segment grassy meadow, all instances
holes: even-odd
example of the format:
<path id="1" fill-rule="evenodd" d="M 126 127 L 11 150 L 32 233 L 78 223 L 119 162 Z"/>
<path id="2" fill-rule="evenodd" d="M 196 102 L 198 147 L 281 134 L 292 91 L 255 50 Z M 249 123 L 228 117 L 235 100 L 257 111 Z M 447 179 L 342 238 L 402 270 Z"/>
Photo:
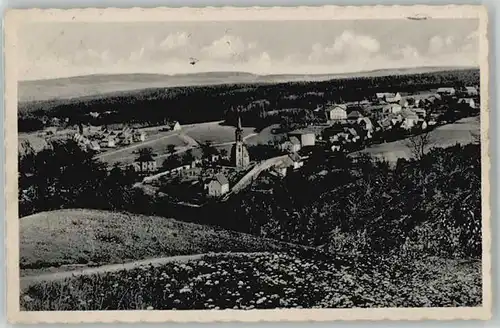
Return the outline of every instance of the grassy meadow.
<path id="1" fill-rule="evenodd" d="M 200 225 L 182 222 L 167 218 L 139 215 L 131 215 L 119 213 L 84 209 L 74 209 L 39 213 L 20 219 L 20 267 L 22 276 L 55 271 L 71 270 L 73 266 L 92 266 L 121 263 L 150 258 L 213 252 L 240 251 L 268 251 L 281 249 L 279 242 L 265 240 L 248 235 Z"/>
<path id="2" fill-rule="evenodd" d="M 299 252 L 275 252 L 259 254 L 248 254 L 210 255 L 184 263 L 171 262 L 161 266 L 146 266 L 133 269 L 34 284 L 21 294 L 21 308 L 25 310 L 113 310 L 232 309 L 315 308 L 389 307 L 477 306 L 481 303 L 480 262 L 462 263 L 458 261 L 435 258 L 415 262 L 410 266 L 388 260 L 379 262 L 365 259 L 361 262 L 336 256 L 325 259 L 313 254 L 304 255 Z"/>

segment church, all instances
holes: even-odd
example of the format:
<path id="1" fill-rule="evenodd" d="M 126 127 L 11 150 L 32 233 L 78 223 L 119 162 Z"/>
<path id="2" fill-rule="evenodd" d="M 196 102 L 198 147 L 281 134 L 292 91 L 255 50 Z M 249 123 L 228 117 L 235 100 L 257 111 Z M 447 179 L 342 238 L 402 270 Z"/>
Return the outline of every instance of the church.
<path id="1" fill-rule="evenodd" d="M 232 147 L 231 152 L 231 163 L 237 168 L 245 168 L 250 164 L 250 160 L 248 151 L 243 141 L 243 133 L 240 116 L 238 114 L 237 123 L 237 127 L 235 133 L 235 143 Z"/>

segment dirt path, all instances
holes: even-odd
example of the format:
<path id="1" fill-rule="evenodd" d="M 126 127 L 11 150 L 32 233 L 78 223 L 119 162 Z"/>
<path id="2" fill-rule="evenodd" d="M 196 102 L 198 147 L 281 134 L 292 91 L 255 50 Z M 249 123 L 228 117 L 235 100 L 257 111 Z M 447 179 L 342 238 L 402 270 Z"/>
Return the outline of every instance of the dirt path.
<path id="1" fill-rule="evenodd" d="M 20 289 L 23 290 L 35 283 L 53 281 L 62 280 L 74 277 L 115 272 L 123 270 L 130 270 L 141 267 L 148 266 L 159 266 L 173 262 L 186 262 L 194 260 L 198 260 L 207 255 L 233 255 L 264 254 L 261 252 L 255 253 L 233 252 L 228 252 L 224 253 L 208 253 L 189 255 L 185 255 L 166 257 L 135 261 L 121 264 L 115 264 L 70 271 L 50 273 L 23 277 L 20 278 Z"/>

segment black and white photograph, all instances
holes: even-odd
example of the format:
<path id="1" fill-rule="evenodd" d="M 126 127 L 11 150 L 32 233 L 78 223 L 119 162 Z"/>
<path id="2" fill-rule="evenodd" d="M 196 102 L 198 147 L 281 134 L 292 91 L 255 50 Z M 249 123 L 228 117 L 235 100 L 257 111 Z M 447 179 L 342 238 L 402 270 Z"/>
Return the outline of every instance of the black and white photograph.
<path id="1" fill-rule="evenodd" d="M 9 263 L 16 277 L 19 318 L 30 313 L 64 312 L 71 321 L 71 312 L 116 311 L 150 313 L 190 313 L 234 313 L 266 319 L 263 310 L 291 310 L 336 309 L 410 309 L 449 308 L 458 312 L 477 309 L 489 314 L 489 253 L 484 240 L 489 237 L 489 212 L 487 138 L 487 66 L 486 11 L 474 5 L 468 15 L 452 15 L 444 6 L 420 12 L 374 8 L 359 17 L 333 14 L 326 18 L 261 18 L 254 8 L 255 19 L 202 19 L 194 12 L 189 19 L 148 18 L 146 13 L 125 19 L 111 19 L 113 12 L 104 10 L 99 19 L 84 11 L 14 13 L 11 20 L 15 43 L 8 54 L 15 93 L 10 131 L 13 168 L 8 171 L 16 217 L 7 217 L 15 234 L 15 263 Z"/>

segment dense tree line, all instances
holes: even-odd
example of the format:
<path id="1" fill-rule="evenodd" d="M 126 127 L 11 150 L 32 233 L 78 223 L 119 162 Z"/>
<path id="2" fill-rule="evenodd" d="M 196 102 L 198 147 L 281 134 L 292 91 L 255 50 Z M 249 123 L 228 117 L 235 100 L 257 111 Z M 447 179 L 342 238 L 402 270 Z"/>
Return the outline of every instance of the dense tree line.
<path id="1" fill-rule="evenodd" d="M 261 127 L 278 122 L 283 115 L 294 115 L 294 109 L 311 110 L 330 102 L 358 101 L 371 98 L 377 92 L 416 92 L 446 86 L 474 85 L 479 83 L 479 70 L 459 70 L 407 75 L 348 78 L 317 82 L 298 82 L 267 84 L 223 85 L 213 86 L 181 87 L 139 90 L 77 99 L 40 101 L 19 103 L 19 131 L 35 131 L 45 124 L 44 117 L 69 118 L 69 124 L 80 123 L 102 125 L 117 123 L 159 124 L 169 120 L 177 120 L 183 123 L 194 123 L 226 119 L 228 123 L 234 123 L 234 110 L 238 107 L 242 110 L 241 114 L 244 124 L 250 126 Z M 90 116 L 89 112 L 100 113 L 99 117 Z"/>

